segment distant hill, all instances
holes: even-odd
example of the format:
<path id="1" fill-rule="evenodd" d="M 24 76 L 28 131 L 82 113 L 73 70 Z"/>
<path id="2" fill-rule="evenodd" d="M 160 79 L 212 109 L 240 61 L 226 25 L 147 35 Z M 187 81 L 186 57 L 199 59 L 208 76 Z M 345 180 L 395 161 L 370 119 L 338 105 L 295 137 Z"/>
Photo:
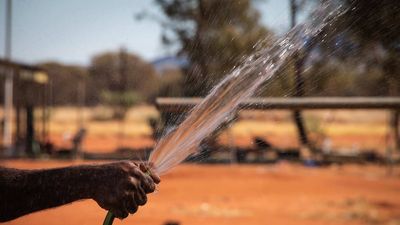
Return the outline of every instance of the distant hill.
<path id="1" fill-rule="evenodd" d="M 161 73 L 166 70 L 169 69 L 181 69 L 186 67 L 189 63 L 188 59 L 185 57 L 179 56 L 181 57 L 173 56 L 166 56 L 154 60 L 150 63 L 153 65 L 157 72 Z"/>

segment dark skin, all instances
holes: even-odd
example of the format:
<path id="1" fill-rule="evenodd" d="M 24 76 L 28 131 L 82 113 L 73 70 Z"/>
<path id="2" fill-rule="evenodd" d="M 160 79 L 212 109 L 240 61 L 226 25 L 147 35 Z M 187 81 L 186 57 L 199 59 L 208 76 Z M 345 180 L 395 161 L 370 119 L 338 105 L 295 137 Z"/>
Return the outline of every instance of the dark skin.
<path id="1" fill-rule="evenodd" d="M 96 165 L 85 165 L 62 168 L 38 170 L 20 170 L 0 167 L 0 222 L 8 221 L 33 212 L 54 207 L 59 206 L 83 199 L 93 199 L 104 209 L 109 210 L 118 218 L 122 219 L 136 212 L 139 206 L 144 205 L 147 201 L 147 194 L 153 192 L 160 181 L 160 179 L 151 169 L 150 165 L 142 163 L 137 163 L 130 161 L 122 161 L 120 162 Z"/>

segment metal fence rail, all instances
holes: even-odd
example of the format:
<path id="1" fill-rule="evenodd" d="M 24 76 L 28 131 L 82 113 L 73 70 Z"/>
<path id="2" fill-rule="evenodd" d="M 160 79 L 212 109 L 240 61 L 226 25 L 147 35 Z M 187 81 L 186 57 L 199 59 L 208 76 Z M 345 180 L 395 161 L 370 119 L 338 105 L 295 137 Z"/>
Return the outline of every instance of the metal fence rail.
<path id="1" fill-rule="evenodd" d="M 299 98 L 293 97 L 287 98 L 250 98 L 239 105 L 239 109 L 274 110 L 272 109 L 289 110 L 312 110 L 323 109 L 327 110 L 332 109 L 346 109 L 350 110 L 357 109 L 368 109 L 387 110 L 392 111 L 392 115 L 388 125 L 392 136 L 393 136 L 393 149 L 399 151 L 400 149 L 399 125 L 400 97 L 303 97 Z M 160 112 L 168 114 L 178 114 L 187 112 L 202 101 L 202 98 L 156 98 L 156 105 Z M 392 162 L 392 152 L 391 148 L 387 148 L 387 154 L 388 162 Z"/>
<path id="2" fill-rule="evenodd" d="M 251 98 L 239 105 L 239 109 L 257 109 L 262 110 L 275 109 L 298 110 L 329 109 L 385 109 L 400 110 L 400 97 L 307 97 L 295 98 L 289 97 L 291 98 Z M 202 101 L 202 98 L 157 98 L 156 103 L 159 110 L 165 112 L 184 112 L 189 110 Z"/>

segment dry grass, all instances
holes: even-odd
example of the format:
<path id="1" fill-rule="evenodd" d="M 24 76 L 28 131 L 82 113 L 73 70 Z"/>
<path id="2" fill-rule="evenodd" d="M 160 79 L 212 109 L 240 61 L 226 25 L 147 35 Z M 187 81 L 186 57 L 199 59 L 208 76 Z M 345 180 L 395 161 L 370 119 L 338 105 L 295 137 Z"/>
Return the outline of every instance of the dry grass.
<path id="1" fill-rule="evenodd" d="M 318 142 L 329 136 L 332 141 L 332 147 L 348 151 L 345 149 L 376 149 L 382 152 L 388 147 L 388 128 L 389 112 L 379 110 L 316 110 L 314 111 L 307 111 L 303 113 L 310 136 Z M 222 144 L 233 144 L 241 146 L 252 146 L 252 139 L 256 136 L 263 137 L 278 147 L 297 147 L 297 139 L 296 128 L 292 122 L 291 111 L 274 110 L 270 111 L 242 111 L 239 115 L 239 119 L 218 138 Z M 119 139 L 121 124 L 118 120 L 112 119 L 112 109 L 107 107 L 93 107 L 83 109 L 84 125 L 88 131 L 84 149 L 91 151 L 112 151 L 122 143 Z M 124 134 L 123 145 L 130 147 L 148 147 L 154 144 L 151 137 L 152 130 L 148 123 L 148 118 L 158 118 L 159 114 L 155 107 L 150 105 L 140 105 L 130 109 L 127 114 L 123 128 Z M 67 147 L 73 134 L 79 129 L 79 111 L 74 107 L 58 107 L 51 109 L 50 126 L 50 138 L 56 145 Z M 39 119 L 41 114 L 39 108 L 36 114 Z M 39 121 L 36 127 L 41 128 Z"/>

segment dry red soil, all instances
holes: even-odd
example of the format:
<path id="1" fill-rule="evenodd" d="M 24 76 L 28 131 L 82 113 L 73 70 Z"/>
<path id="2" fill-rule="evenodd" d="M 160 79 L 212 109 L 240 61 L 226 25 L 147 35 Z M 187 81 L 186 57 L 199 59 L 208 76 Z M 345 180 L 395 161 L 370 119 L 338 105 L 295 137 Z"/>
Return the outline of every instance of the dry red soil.
<path id="1" fill-rule="evenodd" d="M 184 225 L 251 224 L 294 225 L 365 224 L 382 224 L 393 225 L 400 224 L 400 168 L 395 168 L 391 175 L 387 174 L 386 168 L 374 166 L 333 166 L 325 168 L 308 168 L 298 165 L 280 163 L 273 165 L 183 165 L 173 169 L 170 173 L 163 177 L 156 193 L 150 195 L 148 203 L 135 214 L 122 221 L 116 221 L 115 224 L 135 224 L 160 225 L 168 221 L 176 221 Z M 31 214 L 7 223 L 15 225 L 26 225 L 65 224 L 94 225 L 101 224 L 106 213 L 93 200 L 84 200 L 60 207 Z M 34 169 L 64 166 L 87 162 L 33 161 L 0 161 L 2 166 Z"/>

